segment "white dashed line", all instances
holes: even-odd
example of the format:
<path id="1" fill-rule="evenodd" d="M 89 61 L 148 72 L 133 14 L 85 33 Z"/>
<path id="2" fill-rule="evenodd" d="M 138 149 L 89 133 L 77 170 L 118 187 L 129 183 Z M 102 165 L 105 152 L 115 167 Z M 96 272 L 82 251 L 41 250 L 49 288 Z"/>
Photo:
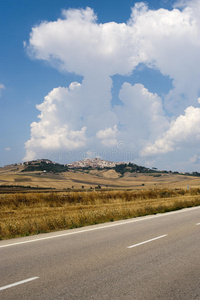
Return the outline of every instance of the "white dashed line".
<path id="1" fill-rule="evenodd" d="M 23 284 L 37 279 L 40 277 L 34 277 L 24 280 L 11 284 L 1 287 L 0 286 L 0 291 L 10 288 L 14 287 L 15 286 Z"/>
<path id="2" fill-rule="evenodd" d="M 135 247 L 140 246 L 140 245 L 148 243 L 154 241 L 158 239 L 160 239 L 167 236 L 167 234 L 154 238 L 151 239 L 137 244 L 132 245 L 126 248 L 130 248 L 128 249 Z"/>

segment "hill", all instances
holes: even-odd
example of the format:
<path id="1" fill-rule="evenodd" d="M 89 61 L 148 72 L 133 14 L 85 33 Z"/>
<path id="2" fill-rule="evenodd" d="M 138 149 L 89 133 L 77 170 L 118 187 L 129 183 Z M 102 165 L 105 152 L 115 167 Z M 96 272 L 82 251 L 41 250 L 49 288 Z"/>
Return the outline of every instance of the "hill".
<path id="1" fill-rule="evenodd" d="M 27 162 L 24 163 L 25 167 L 21 172 L 28 172 L 37 171 L 50 172 L 57 173 L 64 172 L 68 171 L 68 169 L 67 165 L 63 165 L 58 163 L 55 163 L 47 159 L 40 159 L 42 160 L 38 160 Z"/>
<path id="2" fill-rule="evenodd" d="M 106 189 L 131 189 L 138 190 L 143 189 L 166 188 L 164 187 L 175 189 L 175 188 L 200 187 L 200 180 L 199 173 L 194 173 L 180 174 L 177 172 L 158 171 L 154 169 L 151 169 L 131 163 L 116 163 L 97 159 L 85 160 L 66 165 L 59 164 L 45 159 L 27 162 L 20 164 L 16 164 L 0 168 L 0 191 L 26 191 L 31 189 L 38 190 L 54 189 L 55 190 L 89 190 L 97 188 Z"/>

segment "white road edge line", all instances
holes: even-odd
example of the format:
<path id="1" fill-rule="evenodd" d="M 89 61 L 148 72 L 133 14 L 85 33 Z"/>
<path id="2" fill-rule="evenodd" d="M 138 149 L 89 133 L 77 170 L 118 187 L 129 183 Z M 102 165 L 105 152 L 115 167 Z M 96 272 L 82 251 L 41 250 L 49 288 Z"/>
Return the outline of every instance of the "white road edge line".
<path id="1" fill-rule="evenodd" d="M 169 215 L 170 214 L 177 214 L 193 210 L 200 209 L 200 206 L 197 207 L 187 208 L 180 210 L 169 212 L 166 213 L 153 215 L 131 219 L 129 221 L 125 220 L 124 221 L 111 224 L 97 227 L 93 228 L 79 230 L 56 235 L 38 238 L 26 241 L 19 242 L 15 243 L 0 245 L 0 248 L 3 248 L 23 244 L 35 242 L 62 237 L 70 235 L 78 234 L 92 231 L 104 229 L 116 226 L 125 225 L 131 223 L 139 222 L 155 218 L 164 217 Z"/>
<path id="2" fill-rule="evenodd" d="M 1 245 L 0 248 L 8 247 L 17 245 L 24 244 L 28 243 L 37 242 L 50 239 L 62 237 L 72 235 L 88 232 L 104 229 L 116 226 L 123 225 L 127 224 L 141 221 L 150 219 L 155 218 L 155 214 L 154 216 L 145 217 L 145 220 L 142 216 L 142 219 L 132 219 L 128 221 L 127 220 L 119 223 L 116 223 L 103 226 L 93 228 L 85 229 L 77 231 L 68 232 L 63 234 L 59 234 L 36 239 L 20 242 L 9 244 Z"/>
<path id="3" fill-rule="evenodd" d="M 167 234 L 154 238 L 150 239 L 146 241 L 138 243 L 139 244 L 130 245 L 132 246 L 127 247 L 128 249 L 139 246 L 143 244 L 144 244 L 154 241 L 158 239 L 160 239 L 167 236 L 169 234 Z"/>
<path id="4" fill-rule="evenodd" d="M 14 287 L 15 286 L 23 284 L 34 280 L 39 279 L 39 277 L 33 277 L 31 278 L 17 282 L 16 283 L 10 284 L 6 286 L 0 287 L 0 291 L 3 290 Z"/>

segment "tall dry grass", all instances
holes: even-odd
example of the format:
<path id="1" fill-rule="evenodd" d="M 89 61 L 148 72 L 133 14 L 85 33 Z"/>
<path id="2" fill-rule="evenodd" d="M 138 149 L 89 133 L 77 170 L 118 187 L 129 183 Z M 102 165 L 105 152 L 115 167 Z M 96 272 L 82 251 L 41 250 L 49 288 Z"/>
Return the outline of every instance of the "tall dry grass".
<path id="1" fill-rule="evenodd" d="M 56 193 L 57 192 L 45 193 L 4 194 L 0 196 L 0 239 L 4 239 L 13 237 L 31 235 L 56 230 L 67 229 L 89 225 L 111 221 L 136 217 L 151 214 L 160 213 L 183 208 L 200 205 L 200 189 L 192 189 L 188 191 L 181 189 L 176 190 L 164 189 L 153 189 L 155 190 L 131 191 L 99 191 Z"/>

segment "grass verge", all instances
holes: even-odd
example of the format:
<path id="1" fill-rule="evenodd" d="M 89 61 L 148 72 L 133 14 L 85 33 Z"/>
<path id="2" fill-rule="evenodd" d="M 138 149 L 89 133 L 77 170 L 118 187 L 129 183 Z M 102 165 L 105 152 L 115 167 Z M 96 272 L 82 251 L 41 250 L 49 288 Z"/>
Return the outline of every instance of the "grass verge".
<path id="1" fill-rule="evenodd" d="M 200 205 L 200 189 L 192 189 L 188 191 L 181 189 L 177 190 L 163 189 L 154 189 L 156 190 L 134 191 L 98 191 L 58 193 L 54 192 L 48 193 L 4 194 L 0 195 L 0 239 L 5 239 L 22 236 L 25 236 L 58 230 L 75 228 L 95 224 L 124 219 L 176 210 L 188 207 L 196 206 Z"/>

